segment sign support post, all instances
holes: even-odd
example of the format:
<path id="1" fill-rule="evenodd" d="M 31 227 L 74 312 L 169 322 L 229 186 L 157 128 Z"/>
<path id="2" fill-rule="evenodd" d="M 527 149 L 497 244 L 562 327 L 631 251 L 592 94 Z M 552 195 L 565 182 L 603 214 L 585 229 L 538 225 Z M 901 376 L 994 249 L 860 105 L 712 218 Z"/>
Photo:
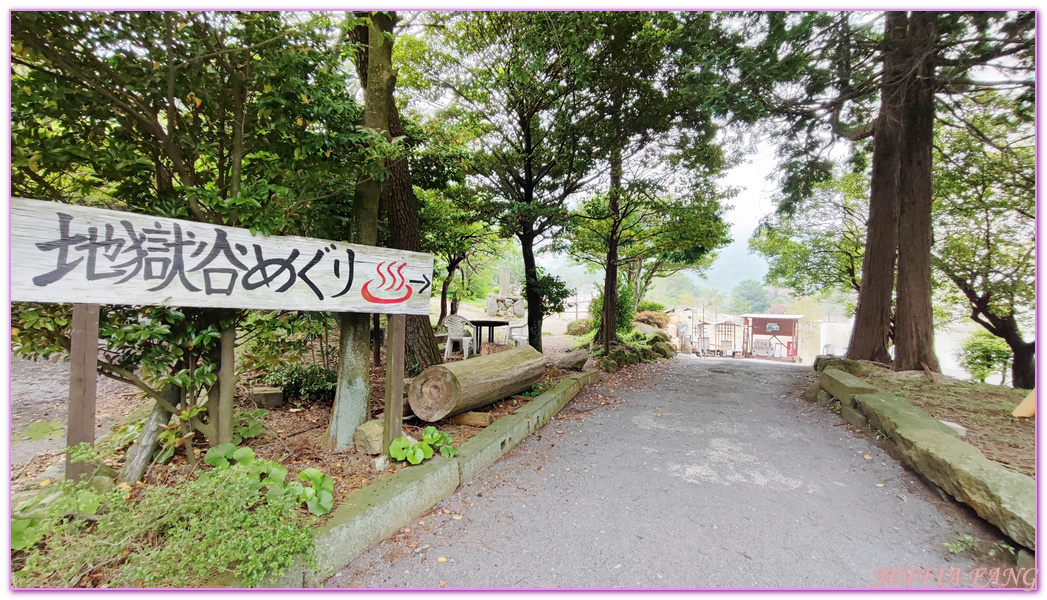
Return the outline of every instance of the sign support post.
<path id="1" fill-rule="evenodd" d="M 406 316 L 402 314 L 390 315 L 388 320 L 389 336 L 387 344 L 386 367 L 386 380 L 383 440 L 383 452 L 388 455 L 391 442 L 402 435 L 403 405 L 403 379 L 405 356 L 405 342 Z"/>
<path id="2" fill-rule="evenodd" d="M 70 358 L 70 384 L 68 404 L 67 437 L 67 446 L 71 447 L 84 442 L 93 445 L 95 430 L 95 418 L 97 375 L 98 337 L 100 305 L 75 303 L 73 307 L 72 318 Z M 74 481 L 90 476 L 98 466 L 87 463 L 72 463 L 67 453 L 66 458 L 66 479 Z"/>

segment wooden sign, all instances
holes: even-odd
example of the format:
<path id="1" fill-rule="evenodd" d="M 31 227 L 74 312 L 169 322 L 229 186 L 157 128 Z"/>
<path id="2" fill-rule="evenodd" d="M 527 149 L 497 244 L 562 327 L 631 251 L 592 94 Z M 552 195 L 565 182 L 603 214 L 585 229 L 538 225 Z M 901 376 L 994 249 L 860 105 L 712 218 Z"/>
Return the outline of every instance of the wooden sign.
<path id="1" fill-rule="evenodd" d="M 11 207 L 11 301 L 213 307 L 428 315 L 432 287 L 433 255 L 301 237 L 252 235 L 249 230 L 110 210 L 15 198 Z"/>

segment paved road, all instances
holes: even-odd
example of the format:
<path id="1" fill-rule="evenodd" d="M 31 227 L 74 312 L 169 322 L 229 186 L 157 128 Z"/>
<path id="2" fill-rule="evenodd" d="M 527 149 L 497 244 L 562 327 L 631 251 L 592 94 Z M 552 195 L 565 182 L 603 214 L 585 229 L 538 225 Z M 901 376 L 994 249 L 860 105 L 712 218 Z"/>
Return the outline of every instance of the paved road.
<path id="1" fill-rule="evenodd" d="M 652 367 L 658 372 L 637 389 L 610 389 L 606 382 L 586 389 L 537 435 L 532 436 L 422 519 L 358 558 L 326 582 L 325 587 L 490 588 L 774 588 L 873 587 L 878 569 L 887 567 L 961 568 L 965 574 L 975 565 L 967 558 L 949 555 L 942 545 L 966 534 L 991 536 L 982 525 L 940 499 L 870 440 L 843 427 L 841 418 L 799 398 L 810 379 L 810 368 L 749 360 L 682 358 Z"/>

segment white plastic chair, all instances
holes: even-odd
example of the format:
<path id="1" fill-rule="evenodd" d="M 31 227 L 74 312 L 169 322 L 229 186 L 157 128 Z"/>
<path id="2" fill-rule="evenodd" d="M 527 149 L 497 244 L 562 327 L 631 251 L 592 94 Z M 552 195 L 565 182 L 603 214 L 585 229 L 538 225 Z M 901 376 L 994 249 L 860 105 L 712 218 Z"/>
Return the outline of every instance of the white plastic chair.
<path id="1" fill-rule="evenodd" d="M 473 343 L 473 337 L 469 335 L 474 326 L 470 321 L 461 316 L 452 314 L 445 317 L 444 324 L 447 329 L 447 339 L 445 348 L 444 359 L 446 360 L 450 357 L 452 344 L 455 340 L 461 343 L 464 359 L 468 359 Z"/>
<path id="2" fill-rule="evenodd" d="M 508 324 L 505 336 L 504 342 L 507 346 L 512 339 L 515 347 L 521 344 L 528 344 L 527 320 L 525 318 L 518 321 L 514 322 Z"/>

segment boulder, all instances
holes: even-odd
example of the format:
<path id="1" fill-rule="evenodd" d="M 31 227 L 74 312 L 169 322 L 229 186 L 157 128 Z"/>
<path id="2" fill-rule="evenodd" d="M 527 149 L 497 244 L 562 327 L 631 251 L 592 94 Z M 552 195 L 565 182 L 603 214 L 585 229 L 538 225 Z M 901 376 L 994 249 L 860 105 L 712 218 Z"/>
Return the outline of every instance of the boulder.
<path id="1" fill-rule="evenodd" d="M 664 342 L 657 342 L 651 346 L 654 351 L 660 354 L 665 358 L 671 359 L 675 356 L 675 352 L 672 346 L 668 343 L 663 341 Z"/>
<path id="2" fill-rule="evenodd" d="M 808 401 L 815 401 L 818 393 L 822 389 L 817 381 L 813 381 L 803 394 L 803 398 Z"/>
<path id="3" fill-rule="evenodd" d="M 609 357 L 615 361 L 620 366 L 639 364 L 641 361 L 638 353 L 626 346 L 620 346 L 611 350 Z"/>
<path id="4" fill-rule="evenodd" d="M 650 336 L 659 330 L 655 327 L 645 323 L 635 322 L 631 325 L 633 326 L 633 330 L 642 333 L 645 337 Z"/>
<path id="5" fill-rule="evenodd" d="M 950 428 L 958 438 L 963 438 L 966 436 L 967 430 L 966 428 L 956 423 L 944 420 L 938 420 L 943 424 Z"/>
<path id="6" fill-rule="evenodd" d="M 617 362 L 611 358 L 607 357 L 603 357 L 598 360 L 596 366 L 600 369 L 607 372 L 615 372 L 618 370 L 619 366 Z"/>
<path id="7" fill-rule="evenodd" d="M 566 334 L 576 336 L 584 335 L 592 330 L 593 326 L 593 320 L 588 318 L 583 318 L 572 321 L 567 325 Z"/>
<path id="8" fill-rule="evenodd" d="M 364 454 L 373 455 L 383 454 L 383 434 L 384 424 L 382 420 L 374 419 L 366 422 L 362 425 L 354 432 L 353 439 L 354 445 L 357 451 Z"/>
<path id="9" fill-rule="evenodd" d="M 831 355 L 820 355 L 815 358 L 814 367 L 817 372 L 824 372 L 825 369 L 833 368 L 841 370 L 853 375 L 859 375 L 862 371 L 862 365 L 860 362 Z"/>
<path id="10" fill-rule="evenodd" d="M 518 318 L 522 318 L 525 316 L 526 312 L 525 302 L 522 298 L 518 298 L 514 304 L 511 312 L 514 317 Z"/>
<path id="11" fill-rule="evenodd" d="M 829 393 L 822 389 L 819 389 L 816 393 L 815 399 L 818 404 L 822 406 L 827 406 L 833 402 L 833 397 Z"/>
<path id="12" fill-rule="evenodd" d="M 660 329 L 655 331 L 647 338 L 646 342 L 649 346 L 660 341 L 663 342 L 668 342 L 671 340 L 671 336 L 663 330 Z"/>
<path id="13" fill-rule="evenodd" d="M 644 362 L 651 362 L 659 360 L 662 356 L 649 347 L 640 347 L 638 350 L 641 357 Z"/>
<path id="14" fill-rule="evenodd" d="M 556 366 L 562 370 L 582 371 L 589 358 L 589 354 L 584 350 L 577 350 L 563 356 L 556 362 Z"/>

